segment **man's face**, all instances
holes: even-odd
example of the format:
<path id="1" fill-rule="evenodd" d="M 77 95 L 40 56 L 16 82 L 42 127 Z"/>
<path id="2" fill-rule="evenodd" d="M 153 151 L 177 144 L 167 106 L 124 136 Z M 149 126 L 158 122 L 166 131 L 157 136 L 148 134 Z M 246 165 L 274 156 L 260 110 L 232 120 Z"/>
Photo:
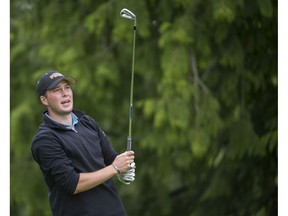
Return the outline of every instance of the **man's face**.
<path id="1" fill-rule="evenodd" d="M 72 90 L 67 82 L 68 81 L 62 80 L 54 89 L 48 90 L 46 91 L 45 96 L 41 96 L 40 98 L 42 102 L 47 108 L 50 116 L 57 115 L 55 116 L 70 114 L 73 108 L 73 94 Z"/>

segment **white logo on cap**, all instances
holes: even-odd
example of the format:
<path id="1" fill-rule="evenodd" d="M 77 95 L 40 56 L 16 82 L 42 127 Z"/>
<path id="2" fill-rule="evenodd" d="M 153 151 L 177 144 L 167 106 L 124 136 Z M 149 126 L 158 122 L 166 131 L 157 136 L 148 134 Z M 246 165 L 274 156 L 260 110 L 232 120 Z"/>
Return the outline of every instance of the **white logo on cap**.
<path id="1" fill-rule="evenodd" d="M 63 76 L 61 73 L 57 72 L 54 73 L 49 76 L 51 80 L 52 79 L 60 76 Z"/>

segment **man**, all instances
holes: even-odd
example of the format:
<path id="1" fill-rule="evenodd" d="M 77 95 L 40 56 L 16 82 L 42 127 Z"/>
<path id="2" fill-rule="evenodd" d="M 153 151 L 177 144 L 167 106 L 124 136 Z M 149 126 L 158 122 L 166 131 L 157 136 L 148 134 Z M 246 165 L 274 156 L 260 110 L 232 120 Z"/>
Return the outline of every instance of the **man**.
<path id="1" fill-rule="evenodd" d="M 73 109 L 73 93 L 70 85 L 77 83 L 72 77 L 67 77 L 56 71 L 49 71 L 41 76 L 37 84 L 36 89 L 42 103 L 47 109 L 43 114 L 43 121 L 33 139 L 31 149 L 34 160 L 38 163 L 47 184 L 49 193 L 49 200 L 52 212 L 54 216 L 94 216 L 98 215 L 105 216 L 126 216 L 126 212 L 122 202 L 114 186 L 112 177 L 118 175 L 119 180 L 127 184 L 134 180 L 135 173 L 134 152 L 128 151 L 118 155 L 111 146 L 105 134 L 96 121 L 89 116 L 80 111 Z"/>

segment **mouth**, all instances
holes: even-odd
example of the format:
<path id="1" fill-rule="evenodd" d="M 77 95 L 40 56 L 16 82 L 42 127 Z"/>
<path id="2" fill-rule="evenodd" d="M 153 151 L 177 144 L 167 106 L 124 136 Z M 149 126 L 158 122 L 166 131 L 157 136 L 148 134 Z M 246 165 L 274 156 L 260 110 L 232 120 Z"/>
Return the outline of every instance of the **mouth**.
<path id="1" fill-rule="evenodd" d="M 61 102 L 62 105 L 65 105 L 70 103 L 70 100 L 68 99 L 66 100 Z"/>

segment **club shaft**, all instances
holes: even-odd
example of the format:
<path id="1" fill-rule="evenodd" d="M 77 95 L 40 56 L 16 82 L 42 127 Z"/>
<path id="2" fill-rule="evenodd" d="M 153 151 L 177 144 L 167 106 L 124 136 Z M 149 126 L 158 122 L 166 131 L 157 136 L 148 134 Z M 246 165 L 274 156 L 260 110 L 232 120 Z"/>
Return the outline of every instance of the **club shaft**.
<path id="1" fill-rule="evenodd" d="M 136 19 L 135 19 L 133 31 L 133 44 L 132 57 L 132 61 L 131 78 L 130 95 L 130 100 L 129 117 L 129 131 L 127 141 L 127 150 L 131 150 L 132 148 L 132 127 L 133 109 L 133 99 L 134 81 L 134 73 L 135 55 L 135 50 L 136 32 Z"/>

